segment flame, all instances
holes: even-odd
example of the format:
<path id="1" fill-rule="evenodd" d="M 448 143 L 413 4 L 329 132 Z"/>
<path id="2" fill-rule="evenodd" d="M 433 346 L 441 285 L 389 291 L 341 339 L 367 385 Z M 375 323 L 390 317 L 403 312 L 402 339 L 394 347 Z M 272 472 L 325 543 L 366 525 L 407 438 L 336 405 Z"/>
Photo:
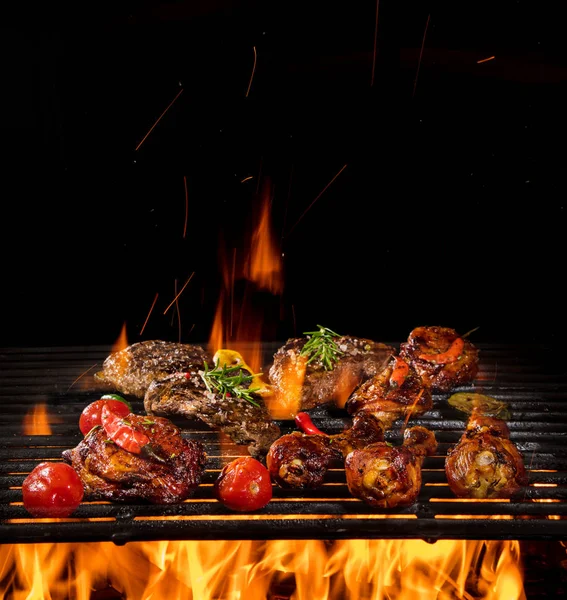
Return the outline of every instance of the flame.
<path id="1" fill-rule="evenodd" d="M 126 323 L 124 323 L 118 337 L 114 343 L 112 347 L 112 352 L 117 352 L 122 350 L 126 348 L 129 344 L 127 334 L 127 328 Z"/>
<path id="2" fill-rule="evenodd" d="M 261 294 L 280 295 L 283 289 L 282 266 L 279 251 L 273 237 L 271 219 L 271 185 L 269 179 L 265 179 L 259 197 L 259 208 L 253 211 L 253 229 L 248 247 L 241 253 L 234 248 L 230 262 L 222 246 L 219 252 L 221 264 L 223 287 L 220 293 L 208 344 L 213 353 L 222 348 L 229 348 L 238 352 L 243 356 L 246 363 L 257 373 L 262 369 L 263 355 L 261 342 L 264 338 L 264 328 L 272 321 L 258 310 L 266 311 L 261 302 L 267 300 Z"/>
<path id="3" fill-rule="evenodd" d="M 110 542 L 75 544 L 74 543 L 0 545 L 0 597 L 31 600 L 72 597 L 78 600 L 89 600 L 93 593 L 113 590 L 126 598 L 179 600 L 187 598 L 236 600 L 245 596 L 249 600 L 264 600 L 269 597 L 308 600 L 381 598 L 401 600 L 440 600 L 481 597 L 485 600 L 525 600 L 519 541 L 440 540 L 433 544 L 420 540 L 277 540 L 273 541 L 182 541 L 132 542 L 120 547 Z"/>
<path id="4" fill-rule="evenodd" d="M 45 403 L 36 404 L 24 417 L 23 422 L 23 435 L 51 435 L 52 431 L 50 424 L 51 420 L 47 410 L 47 406 Z"/>

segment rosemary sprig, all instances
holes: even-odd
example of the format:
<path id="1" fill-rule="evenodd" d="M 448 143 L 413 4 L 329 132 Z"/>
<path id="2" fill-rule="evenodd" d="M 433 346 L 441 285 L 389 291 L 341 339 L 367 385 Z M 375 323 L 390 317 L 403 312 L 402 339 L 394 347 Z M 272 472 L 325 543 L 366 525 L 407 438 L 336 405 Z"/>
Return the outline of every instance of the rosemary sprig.
<path id="1" fill-rule="evenodd" d="M 339 348 L 335 341 L 340 335 L 329 329 L 318 324 L 319 331 L 305 332 L 303 334 L 310 337 L 301 350 L 300 355 L 309 356 L 307 363 L 308 364 L 316 360 L 320 361 L 325 370 L 332 370 L 335 364 L 339 359 L 339 355 L 344 354 Z"/>
<path id="2" fill-rule="evenodd" d="M 231 396 L 243 399 L 258 407 L 260 406 L 251 395 L 261 389 L 257 387 L 253 388 L 248 387 L 255 377 L 262 374 L 248 374 L 238 365 L 232 365 L 223 364 L 222 367 L 218 365 L 209 370 L 208 363 L 204 362 L 204 370 L 200 374 L 209 392 L 215 392 L 221 394 L 224 400 L 227 396 Z"/>

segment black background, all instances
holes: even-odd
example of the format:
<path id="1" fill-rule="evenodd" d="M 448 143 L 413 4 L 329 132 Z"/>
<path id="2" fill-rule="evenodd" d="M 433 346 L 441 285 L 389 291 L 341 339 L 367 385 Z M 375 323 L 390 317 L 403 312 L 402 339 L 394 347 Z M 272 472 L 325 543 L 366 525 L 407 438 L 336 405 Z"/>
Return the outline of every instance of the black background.
<path id="1" fill-rule="evenodd" d="M 385 341 L 402 340 L 415 325 L 436 324 L 474 332 L 475 341 L 560 342 L 564 331 L 564 264 L 567 66 L 561 2 L 380 3 L 375 37 L 377 2 L 145 2 L 46 6 L 5 22 L 0 57 L 4 90 L 1 97 L 3 301 L 0 346 L 112 344 L 126 323 L 130 342 L 156 337 L 186 341 L 208 340 L 223 279 L 223 252 L 245 262 L 252 220 L 258 205 L 258 191 L 269 185 L 274 240 L 280 245 L 284 283 L 283 294 L 251 293 L 248 285 L 237 281 L 233 295 L 254 306 L 268 342 L 313 329 L 319 322 L 337 331 Z M 194 275 L 180 299 L 178 316 L 163 312 L 193 271 Z M 189 218 L 184 238 L 185 180 L 188 188 Z M 149 322 L 142 328 L 157 293 L 159 297 Z M 169 109 L 140 146 L 141 141 L 169 105 Z"/>

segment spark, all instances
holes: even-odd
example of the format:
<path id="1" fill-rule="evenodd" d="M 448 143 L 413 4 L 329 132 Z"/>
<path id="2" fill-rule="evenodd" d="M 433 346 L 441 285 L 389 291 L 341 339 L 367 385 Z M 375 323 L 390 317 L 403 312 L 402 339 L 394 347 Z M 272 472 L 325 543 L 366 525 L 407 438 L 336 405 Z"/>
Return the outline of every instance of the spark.
<path id="1" fill-rule="evenodd" d="M 253 179 L 253 176 L 249 175 L 251 176 L 248 176 L 241 180 L 241 183 L 243 183 L 251 179 Z"/>
<path id="2" fill-rule="evenodd" d="M 180 291 L 174 298 L 170 304 L 168 305 L 163 314 L 165 315 L 169 309 L 177 300 L 184 290 L 195 274 L 195 272 L 193 272 L 183 286 Z"/>
<path id="3" fill-rule="evenodd" d="M 177 297 L 179 296 L 176 296 L 176 308 L 178 323 L 178 341 L 181 343 L 182 330 L 181 325 L 181 316 L 180 311 L 179 304 L 177 301 Z M 177 288 L 177 280 L 175 280 L 175 285 L 174 289 L 176 292 Z"/>
<path id="4" fill-rule="evenodd" d="M 379 0 L 376 0 L 376 7 L 375 28 L 374 33 L 373 52 L 373 56 L 371 76 L 371 88 L 374 83 L 374 79 L 376 62 L 377 42 L 378 20 L 379 4 Z"/>
<path id="5" fill-rule="evenodd" d="M 160 293 L 156 293 L 154 300 L 149 310 L 148 314 L 144 323 L 140 331 L 141 336 L 146 326 L 152 312 L 157 301 L 159 294 Z"/>
<path id="6" fill-rule="evenodd" d="M 185 239 L 187 230 L 188 216 L 188 197 L 187 180 L 186 176 L 184 176 L 184 180 L 185 200 L 185 217 L 183 233 L 183 239 Z"/>
<path id="7" fill-rule="evenodd" d="M 414 407 L 416 406 L 419 400 L 424 392 L 424 388 L 421 388 L 418 394 L 417 395 L 415 400 L 407 413 L 406 417 L 403 424 L 401 431 L 403 436 L 403 434 L 406 428 L 410 417 L 413 412 Z"/>
<path id="8" fill-rule="evenodd" d="M 256 51 L 256 47 L 254 45 L 253 49 L 254 55 L 254 59 L 252 71 L 247 91 L 246 92 L 246 97 L 248 97 L 252 83 L 253 78 L 255 72 L 257 55 Z"/>
<path id="9" fill-rule="evenodd" d="M 144 137 L 135 149 L 135 151 L 139 151 L 138 150 L 153 130 L 166 113 L 171 107 L 184 90 L 182 88 L 175 97 L 152 126 Z"/>
<path id="10" fill-rule="evenodd" d="M 428 14 L 422 41 L 419 58 L 418 65 L 414 82 L 412 98 L 415 94 L 416 89 L 418 76 L 422 59 L 425 42 L 426 35 L 428 27 L 430 20 L 430 14 Z"/>
<path id="11" fill-rule="evenodd" d="M 80 380 L 86 375 L 93 369 L 98 366 L 98 363 L 96 363 L 93 365 L 81 374 L 73 381 L 69 387 L 68 386 L 67 392 Z"/>
<path id="12" fill-rule="evenodd" d="M 495 58 L 495 56 L 490 56 L 490 57 L 483 59 L 477 61 L 477 64 L 480 64 L 488 61 L 496 59 Z"/>
<path id="13" fill-rule="evenodd" d="M 329 187 L 334 181 L 344 170 L 348 166 L 345 164 L 339 171 L 316 197 L 302 214 L 300 217 L 287 233 L 288 237 L 297 225 L 303 218 L 305 215 L 312 207 L 315 203 Z"/>

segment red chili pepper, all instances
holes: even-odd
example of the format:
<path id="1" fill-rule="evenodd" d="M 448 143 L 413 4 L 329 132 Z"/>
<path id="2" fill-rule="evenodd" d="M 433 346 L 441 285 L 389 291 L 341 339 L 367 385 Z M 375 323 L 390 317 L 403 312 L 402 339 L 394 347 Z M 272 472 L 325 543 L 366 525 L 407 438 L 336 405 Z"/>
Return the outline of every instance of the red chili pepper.
<path id="1" fill-rule="evenodd" d="M 110 440 L 111 440 L 123 449 L 134 454 L 141 454 L 143 448 L 149 444 L 150 438 L 143 433 L 137 430 L 124 418 L 112 412 L 105 403 L 102 409 L 101 414 L 101 422 L 104 429 Z"/>
<path id="2" fill-rule="evenodd" d="M 395 363 L 394 367 L 390 376 L 390 384 L 394 386 L 401 387 L 407 377 L 409 373 L 409 366 L 406 361 L 399 357 L 395 357 Z"/>
<path id="3" fill-rule="evenodd" d="M 421 354 L 418 356 L 420 359 L 439 364 L 451 363 L 457 361 L 460 357 L 464 348 L 464 339 L 460 337 L 454 340 L 446 352 L 435 354 L 436 353 L 428 354 Z"/>
<path id="4" fill-rule="evenodd" d="M 303 412 L 298 412 L 295 417 L 295 422 L 298 427 L 305 433 L 311 435 L 318 435 L 329 436 L 317 428 L 313 423 L 310 417 L 307 413 Z"/>

